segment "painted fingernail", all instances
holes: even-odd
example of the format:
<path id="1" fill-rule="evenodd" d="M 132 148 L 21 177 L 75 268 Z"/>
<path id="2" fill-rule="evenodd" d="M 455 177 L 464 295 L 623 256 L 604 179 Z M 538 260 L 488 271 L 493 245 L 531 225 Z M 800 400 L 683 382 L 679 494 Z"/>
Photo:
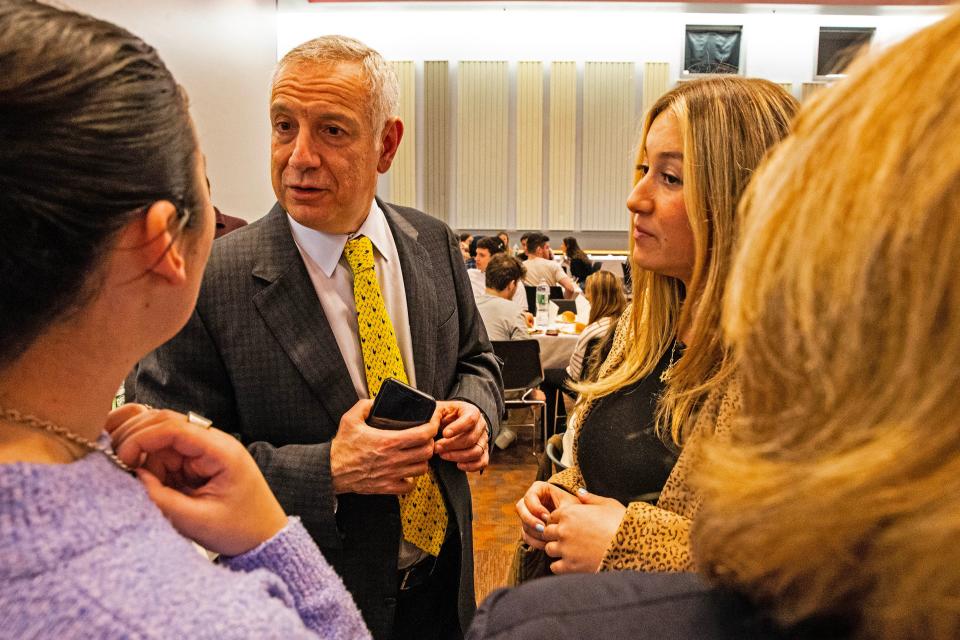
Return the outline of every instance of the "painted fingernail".
<path id="1" fill-rule="evenodd" d="M 577 489 L 577 494 L 581 496 L 586 495 L 588 492 L 586 488 L 582 487 L 581 487 Z"/>
<path id="2" fill-rule="evenodd" d="M 539 523 L 538 522 L 535 526 L 535 530 L 540 533 L 544 533 L 543 532 L 545 528 L 543 524 Z"/>

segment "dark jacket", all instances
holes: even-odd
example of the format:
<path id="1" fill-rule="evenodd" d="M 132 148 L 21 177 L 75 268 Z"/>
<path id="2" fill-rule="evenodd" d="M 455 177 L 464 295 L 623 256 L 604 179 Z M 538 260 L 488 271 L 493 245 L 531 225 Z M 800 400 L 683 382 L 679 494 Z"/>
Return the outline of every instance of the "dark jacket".
<path id="1" fill-rule="evenodd" d="M 398 502 L 395 496 L 344 494 L 334 497 L 330 472 L 330 444 L 342 416 L 358 399 L 335 339 L 290 230 L 286 214 L 277 204 L 267 216 L 215 242 L 195 312 L 180 334 L 141 361 L 137 387 L 138 401 L 206 415 L 220 429 L 238 434 L 254 456 L 286 513 L 299 516 L 325 555 L 343 579 L 375 637 L 389 638 L 397 596 L 397 562 L 400 528 Z M 495 435 L 502 410 L 499 369 L 479 317 L 456 237 L 445 224 L 415 210 L 381 203 L 397 245 L 406 293 L 418 388 L 440 399 L 462 399 L 479 406 Z M 463 628 L 467 627 L 475 609 L 470 489 L 465 475 L 454 464 L 434 458 L 439 481 L 461 536 L 461 569 L 458 607 Z"/>

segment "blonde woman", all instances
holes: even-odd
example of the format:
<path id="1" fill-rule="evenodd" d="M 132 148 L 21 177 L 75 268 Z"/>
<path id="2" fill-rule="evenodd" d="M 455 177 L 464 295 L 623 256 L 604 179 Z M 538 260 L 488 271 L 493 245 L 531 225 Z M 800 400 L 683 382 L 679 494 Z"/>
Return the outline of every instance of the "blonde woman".
<path id="1" fill-rule="evenodd" d="M 586 278 L 584 295 L 591 306 L 587 325 L 582 331 L 565 372 L 571 381 L 578 381 L 587 377 L 588 359 L 591 354 L 586 352 L 591 348 L 597 349 L 600 342 L 617 322 L 627 306 L 627 301 L 620 283 L 610 271 L 599 271 Z"/>
<path id="2" fill-rule="evenodd" d="M 584 295 L 591 306 L 588 322 L 579 337 L 566 367 L 562 368 L 549 368 L 544 371 L 545 381 L 540 385 L 546 396 L 547 406 L 547 424 L 552 427 L 555 423 L 554 407 L 560 408 L 555 395 L 559 393 L 571 394 L 570 383 L 586 379 L 589 373 L 596 368 L 598 357 L 607 336 L 616 324 L 627 305 L 627 301 L 620 283 L 611 272 L 601 271 L 589 276 L 586 281 Z M 564 432 L 564 450 L 572 449 L 572 440 L 568 443 L 568 436 L 572 431 Z M 570 465 L 570 458 L 565 458 L 566 464 Z"/>
<path id="3" fill-rule="evenodd" d="M 960 111 L 960 13 L 955 13 L 850 71 L 850 77 L 818 96 L 801 112 L 793 134 L 754 178 L 742 210 L 747 224 L 725 302 L 724 328 L 736 357 L 742 383 L 743 409 L 729 440 L 710 439 L 694 481 L 704 494 L 704 508 L 695 520 L 693 541 L 699 567 L 715 589 L 691 575 L 655 575 L 632 572 L 536 581 L 525 588 L 493 595 L 476 616 L 470 639 L 542 637 L 557 610 L 531 615 L 540 602 L 562 602 L 565 637 L 618 637 L 617 629 L 632 629 L 631 637 L 718 638 L 851 638 L 881 640 L 945 640 L 960 637 L 960 516 L 960 396 L 957 392 L 960 349 Z"/>
<path id="4" fill-rule="evenodd" d="M 655 499 L 674 467 L 676 455 L 662 440 L 668 432 L 678 447 L 688 438 L 709 383 L 721 373 L 726 356 L 720 337 L 719 316 L 736 230 L 735 208 L 746 184 L 768 149 L 785 136 L 798 103 L 779 86 L 761 79 L 713 78 L 681 84 L 660 98 L 647 114 L 640 142 L 635 187 L 626 204 L 631 213 L 631 267 L 634 274 L 633 303 L 619 321 L 610 353 L 599 370 L 597 382 L 577 387 L 581 394 L 570 421 L 576 432 L 574 466 L 552 478 L 550 483 L 535 482 L 516 506 L 525 543 L 555 558 L 550 568 L 556 573 L 627 569 L 680 570 L 691 567 L 687 534 L 685 474 L 674 471 L 674 487 L 667 486 L 658 509 L 643 500 Z"/>

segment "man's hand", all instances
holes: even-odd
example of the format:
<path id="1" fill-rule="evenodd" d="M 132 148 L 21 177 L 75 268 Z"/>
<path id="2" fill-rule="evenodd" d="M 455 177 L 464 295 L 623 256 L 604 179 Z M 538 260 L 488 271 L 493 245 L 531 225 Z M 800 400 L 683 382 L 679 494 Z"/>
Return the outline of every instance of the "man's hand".
<path id="1" fill-rule="evenodd" d="M 371 400 L 359 400 L 341 419 L 337 433 L 331 442 L 330 452 L 332 481 L 334 493 L 389 494 L 399 495 L 407 493 L 413 489 L 414 483 L 412 479 L 429 471 L 427 461 L 434 455 L 434 438 L 440 427 L 440 415 L 437 411 L 428 423 L 403 430 L 387 430 L 371 427 L 365 423 L 372 406 Z"/>
<path id="2" fill-rule="evenodd" d="M 439 418 L 443 426 L 442 437 L 435 445 L 437 454 L 444 460 L 457 463 L 457 468 L 465 472 L 482 471 L 489 463 L 489 437 L 487 424 L 478 408 L 470 403 L 455 400 L 453 401 L 438 401 L 434 417 Z"/>
<path id="3" fill-rule="evenodd" d="M 616 500 L 588 493 L 582 488 L 577 495 L 579 502 L 575 504 L 567 503 L 550 513 L 549 522 L 541 535 L 546 542 L 545 551 L 550 557 L 558 559 L 550 565 L 551 571 L 556 574 L 569 573 L 595 573 L 599 568 L 604 556 L 622 521 L 626 507 Z"/>

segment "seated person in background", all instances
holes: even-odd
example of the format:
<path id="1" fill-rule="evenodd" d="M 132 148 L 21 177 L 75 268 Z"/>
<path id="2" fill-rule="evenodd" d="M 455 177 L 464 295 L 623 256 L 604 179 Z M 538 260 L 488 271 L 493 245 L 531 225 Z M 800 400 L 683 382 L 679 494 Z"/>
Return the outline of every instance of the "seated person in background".
<path id="1" fill-rule="evenodd" d="M 530 232 L 521 235 L 520 240 L 521 250 L 515 257 L 522 261 L 526 261 L 528 259 L 527 248 L 527 241 L 531 234 Z"/>
<path id="2" fill-rule="evenodd" d="M 129 404 L 107 415 L 115 390 L 134 361 L 175 334 L 191 316 L 213 240 L 215 219 L 185 95 L 153 48 L 118 26 L 41 3 L 14 1 L 0 3 L 0 60 L 4 61 L 0 108 L 0 228 L 4 229 L 0 259 L 0 604 L 1 636 L 12 638 L 216 637 L 221 638 L 370 638 L 355 604 L 298 519 L 287 517 L 252 458 L 238 440 L 195 417 Z M 218 567 L 196 552 L 189 538 L 220 554 Z"/>
<path id="3" fill-rule="evenodd" d="M 471 258 L 470 251 L 470 245 L 473 239 L 472 234 L 465 232 L 458 235 L 461 253 L 465 263 L 469 262 Z"/>
<path id="4" fill-rule="evenodd" d="M 561 286 L 564 290 L 565 298 L 573 298 L 578 290 L 572 279 L 563 271 L 562 267 L 551 258 L 549 239 L 545 234 L 533 233 L 527 238 L 526 251 L 528 258 L 525 263 L 526 272 L 523 285 L 537 287 L 542 280 L 550 286 Z"/>
<path id="5" fill-rule="evenodd" d="M 565 262 L 568 268 L 570 274 L 581 287 L 587 279 L 594 271 L 594 263 L 589 258 L 585 252 L 580 248 L 576 238 L 570 236 L 563 238 L 560 249 L 565 256 Z"/>
<path id="6" fill-rule="evenodd" d="M 584 295 L 591 306 L 587 325 L 581 333 L 575 347 L 568 366 L 565 371 L 571 381 L 582 381 L 588 378 L 587 366 L 588 348 L 593 342 L 597 349 L 616 324 L 628 304 L 619 280 L 610 271 L 599 271 L 587 277 Z"/>
<path id="7" fill-rule="evenodd" d="M 466 243 L 468 250 L 468 257 L 464 262 L 468 270 L 476 267 L 475 260 L 476 246 L 478 241 L 484 237 L 482 236 L 470 236 Z"/>
<path id="8" fill-rule="evenodd" d="M 483 321 L 488 337 L 492 341 L 503 341 L 529 338 L 526 321 L 522 312 L 513 300 L 514 294 L 520 287 L 520 281 L 524 274 L 524 265 L 518 260 L 501 252 L 489 259 L 484 273 L 486 286 L 484 293 L 476 298 L 477 308 Z"/>
<path id="9" fill-rule="evenodd" d="M 525 314 L 519 310 L 513 298 L 517 289 L 521 288 L 520 282 L 524 273 L 524 265 L 516 258 L 501 252 L 491 258 L 485 268 L 486 288 L 484 294 L 477 298 L 477 307 L 490 340 L 495 341 L 522 340 L 531 339 L 527 331 L 528 321 Z M 516 433 L 505 425 L 501 425 L 501 430 L 494 443 L 501 449 L 505 449 L 516 440 Z M 535 399 L 542 400 L 546 398 L 541 390 L 535 390 L 530 396 Z"/>
<path id="10" fill-rule="evenodd" d="M 513 255 L 513 251 L 509 244 L 509 235 L 505 230 L 500 230 L 495 236 L 503 243 L 504 250 L 507 255 Z"/>
<path id="11" fill-rule="evenodd" d="M 468 270 L 474 296 L 477 300 L 485 293 L 487 286 L 485 272 L 490 259 L 495 255 L 505 252 L 505 246 L 496 236 L 489 236 L 480 239 L 476 244 L 475 267 Z M 522 311 L 527 311 L 527 300 L 523 286 L 517 286 L 512 299 Z M 532 316 L 526 313 L 528 317 L 527 322 L 532 325 Z"/>
<path id="12" fill-rule="evenodd" d="M 960 360 L 960 161 L 956 149 L 960 141 L 960 13 L 955 13 L 848 70 L 848 77 L 806 102 L 789 137 L 759 169 L 742 203 L 744 226 L 723 310 L 723 329 L 738 367 L 743 404 L 729 438 L 705 438 L 694 480 L 704 499 L 693 526 L 693 551 L 701 576 L 620 572 L 539 580 L 514 591 L 494 593 L 480 609 L 468 637 L 473 640 L 548 638 L 667 638 L 709 640 L 751 638 L 869 638 L 873 640 L 946 640 L 960 637 L 960 547 L 960 396 L 955 389 Z"/>
<path id="13" fill-rule="evenodd" d="M 588 276 L 584 296 L 591 305 L 588 324 L 580 334 L 568 365 L 565 369 L 546 369 L 544 373 L 545 380 L 542 387 L 547 398 L 548 426 L 553 430 L 555 405 L 560 409 L 559 404 L 556 400 L 556 394 L 559 390 L 575 398 L 575 395 L 568 385 L 568 382 L 579 382 L 588 378 L 588 359 L 596 362 L 597 367 L 603 359 L 596 356 L 606 342 L 608 347 L 612 337 L 613 329 L 627 305 L 627 301 L 619 281 L 611 272 L 601 271 Z M 573 431 L 564 437 L 564 459 L 567 466 L 572 465 Z"/>
<path id="14" fill-rule="evenodd" d="M 596 382 L 572 386 L 580 395 L 567 426 L 574 430 L 573 466 L 543 483 L 535 483 L 517 504 L 526 543 L 538 548 L 548 547 L 554 573 L 633 569 L 651 571 L 692 569 L 688 540 L 689 512 L 697 503 L 685 488 L 689 464 L 675 463 L 678 449 L 702 420 L 713 428 L 717 405 L 704 404 L 707 386 L 729 357 L 720 340 L 719 318 L 737 227 L 736 204 L 767 150 L 785 137 L 798 104 L 782 87 L 765 80 L 736 77 L 720 77 L 684 82 L 657 100 L 645 116 L 633 191 L 626 202 L 634 223 L 630 243 L 634 280 L 633 300 L 618 322 L 610 352 L 598 371 Z M 582 487 L 597 495 L 582 505 L 575 494 Z M 657 508 L 648 503 L 662 491 Z"/>

